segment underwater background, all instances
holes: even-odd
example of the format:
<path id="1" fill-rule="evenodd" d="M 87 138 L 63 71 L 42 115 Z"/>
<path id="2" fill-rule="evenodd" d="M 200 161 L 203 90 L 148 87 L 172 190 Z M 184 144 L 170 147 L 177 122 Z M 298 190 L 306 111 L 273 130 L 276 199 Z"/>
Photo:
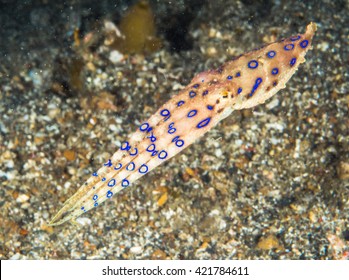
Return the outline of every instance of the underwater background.
<path id="1" fill-rule="evenodd" d="M 110 1 L 56 1 L 42 0 L 22 1 L 0 0 L 0 259 L 349 259 L 349 253 L 349 19 L 349 1 L 222 1 Z M 215 68 L 232 58 L 267 43 L 304 32 L 309 22 L 316 22 L 318 29 L 306 59 L 284 89 L 265 104 L 249 110 L 236 111 L 193 145 L 99 207 L 79 217 L 76 222 L 53 227 L 47 225 L 51 218 L 86 179 L 110 157 L 139 125 L 182 88 L 199 72 Z"/>

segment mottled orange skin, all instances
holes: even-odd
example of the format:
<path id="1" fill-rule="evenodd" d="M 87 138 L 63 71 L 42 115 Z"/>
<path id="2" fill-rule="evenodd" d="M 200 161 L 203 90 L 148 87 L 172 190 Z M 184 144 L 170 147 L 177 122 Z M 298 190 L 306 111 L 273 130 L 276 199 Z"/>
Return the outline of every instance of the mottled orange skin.
<path id="1" fill-rule="evenodd" d="M 107 199 L 108 190 L 114 194 L 123 189 L 120 182 L 125 179 L 132 183 L 142 176 L 140 169 L 142 165 L 147 165 L 148 172 L 180 152 L 202 136 L 220 121 L 226 117 L 233 111 L 253 107 L 264 102 L 285 86 L 286 83 L 296 71 L 299 65 L 305 61 L 304 56 L 311 47 L 311 42 L 317 27 L 314 23 L 310 23 L 307 28 L 306 33 L 273 43 L 256 50 L 247 53 L 233 60 L 226 63 L 218 69 L 200 73 L 193 78 L 190 84 L 173 97 L 145 122 L 152 129 L 149 133 L 138 128 L 128 141 L 132 148 L 128 151 L 120 149 L 112 157 L 109 162 L 111 166 L 104 166 L 97 171 L 98 176 L 91 176 L 64 205 L 51 221 L 49 225 L 58 225 L 75 218 L 94 207 L 96 203 L 100 204 Z M 159 153 L 155 156 L 146 150 L 154 143 Z M 185 142 L 179 147 L 177 142 L 173 141 L 176 136 L 181 140 Z M 171 113 L 169 118 L 162 116 L 163 110 L 167 110 Z M 172 122 L 176 130 L 173 134 L 168 133 Z M 189 111 L 197 110 L 196 116 L 188 117 Z M 267 55 L 271 50 L 277 54 L 271 59 Z M 305 40 L 309 42 L 304 49 L 299 43 Z M 209 118 L 210 121 L 204 127 L 197 127 Z M 112 187 L 108 186 L 113 178 L 118 183 Z M 295 47 L 291 50 L 285 50 L 285 46 L 291 44 Z M 126 166 L 130 167 L 130 163 L 135 166 L 135 170 L 127 170 Z M 278 75 L 272 75 L 272 69 L 278 68 Z M 157 138 L 153 143 L 150 138 L 151 133 Z M 113 169 L 121 163 L 123 168 L 117 170 Z M 256 65 L 257 62 L 259 66 L 253 69 L 248 65 Z M 195 97 L 190 96 L 191 91 L 195 92 Z M 181 106 L 177 106 L 180 101 L 184 102 Z M 257 79 L 260 79 L 260 83 L 256 86 Z M 166 158 L 159 158 L 166 153 Z M 298 37 L 297 41 L 291 41 Z M 137 151 L 137 155 L 131 155 Z M 294 63 L 289 63 L 294 59 Z M 208 94 L 203 94 L 206 90 Z"/>

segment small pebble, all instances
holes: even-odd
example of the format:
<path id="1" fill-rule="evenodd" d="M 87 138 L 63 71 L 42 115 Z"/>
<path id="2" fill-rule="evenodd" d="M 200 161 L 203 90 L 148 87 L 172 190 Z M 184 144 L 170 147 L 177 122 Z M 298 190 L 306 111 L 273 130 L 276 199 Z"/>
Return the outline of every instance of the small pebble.
<path id="1" fill-rule="evenodd" d="M 159 207 L 163 206 L 166 202 L 168 198 L 167 192 L 165 192 L 160 198 L 157 202 L 157 203 Z"/>
<path id="2" fill-rule="evenodd" d="M 91 219 L 84 217 L 80 217 L 76 219 L 76 222 L 84 226 L 92 224 L 91 223 Z"/>
<path id="3" fill-rule="evenodd" d="M 21 194 L 17 197 L 16 202 L 23 203 L 29 200 L 29 196 L 25 194 Z"/>
<path id="4" fill-rule="evenodd" d="M 349 177 L 349 163 L 347 162 L 340 162 L 337 168 L 339 178 L 343 180 L 348 179 Z"/>
<path id="5" fill-rule="evenodd" d="M 155 251 L 154 251 L 151 256 L 151 259 L 154 260 L 165 260 L 167 256 L 165 252 L 159 249 Z"/>
<path id="6" fill-rule="evenodd" d="M 113 63 L 115 64 L 121 62 L 123 59 L 124 57 L 125 56 L 116 50 L 114 50 L 110 52 L 109 56 L 109 60 Z"/>
<path id="7" fill-rule="evenodd" d="M 130 247 L 130 252 L 133 254 L 137 255 L 142 253 L 143 252 L 143 248 L 140 246 L 136 246 L 131 248 Z"/>
<path id="8" fill-rule="evenodd" d="M 17 260 L 21 259 L 21 254 L 17 253 L 11 257 L 10 260 Z"/>
<path id="9" fill-rule="evenodd" d="M 76 156 L 76 152 L 72 150 L 65 150 L 64 152 L 64 156 L 67 160 L 71 161 L 75 160 Z"/>
<path id="10" fill-rule="evenodd" d="M 267 250 L 276 249 L 280 247 L 278 239 L 273 235 L 269 235 L 266 237 L 262 237 L 260 241 L 258 242 L 257 247 L 258 249 Z"/>

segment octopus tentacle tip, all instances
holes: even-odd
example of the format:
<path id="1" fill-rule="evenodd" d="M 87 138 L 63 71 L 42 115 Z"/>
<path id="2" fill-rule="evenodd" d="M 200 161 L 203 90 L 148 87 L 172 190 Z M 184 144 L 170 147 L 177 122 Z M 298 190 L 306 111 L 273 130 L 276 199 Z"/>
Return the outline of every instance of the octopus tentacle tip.
<path id="1" fill-rule="evenodd" d="M 306 33 L 312 33 L 312 34 L 316 32 L 317 30 L 317 24 L 315 22 L 311 22 L 307 25 L 306 29 Z"/>

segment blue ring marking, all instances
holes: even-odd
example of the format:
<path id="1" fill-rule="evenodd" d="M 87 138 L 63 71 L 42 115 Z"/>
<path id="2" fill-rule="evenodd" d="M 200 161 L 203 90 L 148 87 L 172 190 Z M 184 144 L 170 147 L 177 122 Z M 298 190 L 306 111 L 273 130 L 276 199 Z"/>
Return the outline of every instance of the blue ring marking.
<path id="1" fill-rule="evenodd" d="M 172 122 L 169 126 L 169 128 L 168 133 L 171 134 L 175 133 L 176 132 L 176 128 L 172 127 L 174 126 L 174 122 Z"/>
<path id="2" fill-rule="evenodd" d="M 242 92 L 242 88 L 240 87 L 239 86 L 237 93 L 240 94 Z"/>
<path id="3" fill-rule="evenodd" d="M 156 154 L 157 156 L 158 151 L 154 151 L 154 153 L 153 151 L 151 156 L 154 157 Z"/>
<path id="4" fill-rule="evenodd" d="M 294 44 L 288 44 L 284 46 L 284 50 L 289 51 L 294 49 Z"/>
<path id="5" fill-rule="evenodd" d="M 196 92 L 192 91 L 190 91 L 189 94 L 190 98 L 192 98 L 196 96 Z"/>
<path id="6" fill-rule="evenodd" d="M 162 150 L 158 155 L 159 159 L 165 159 L 168 155 L 168 153 L 164 150 Z"/>
<path id="7" fill-rule="evenodd" d="M 256 60 L 252 60 L 248 62 L 248 66 L 250 69 L 254 69 L 258 67 L 258 62 Z"/>
<path id="8" fill-rule="evenodd" d="M 179 107 L 185 103 L 182 99 L 181 101 L 178 102 L 177 105 Z"/>
<path id="9" fill-rule="evenodd" d="M 301 41 L 300 45 L 302 48 L 306 48 L 307 47 L 309 42 L 307 41 L 309 40 L 304 40 L 302 41 Z"/>
<path id="10" fill-rule="evenodd" d="M 241 75 L 240 71 L 239 73 L 238 71 L 235 76 L 236 77 L 240 77 Z"/>
<path id="11" fill-rule="evenodd" d="M 116 183 L 116 180 L 115 179 L 111 179 L 108 183 L 108 185 L 107 183 L 108 187 L 114 187 Z"/>
<path id="12" fill-rule="evenodd" d="M 98 176 L 97 172 L 94 172 L 92 175 L 92 176 L 97 177 Z"/>
<path id="13" fill-rule="evenodd" d="M 199 86 L 199 84 L 195 84 L 194 86 L 193 84 L 193 88 L 198 88 Z"/>
<path id="14" fill-rule="evenodd" d="M 261 83 L 262 81 L 262 77 L 261 79 L 260 77 L 256 79 L 255 85 L 259 86 Z"/>
<path id="15" fill-rule="evenodd" d="M 133 171 L 135 168 L 135 164 L 136 163 L 132 162 L 130 163 L 126 166 L 126 170 L 129 171 Z"/>
<path id="16" fill-rule="evenodd" d="M 175 142 L 175 145 L 178 147 L 182 147 L 184 145 L 184 141 L 183 140 L 179 140 Z"/>
<path id="17" fill-rule="evenodd" d="M 139 169 L 138 169 L 141 174 L 146 174 L 144 173 L 148 172 L 148 166 L 144 164 L 143 163 Z"/>
<path id="18" fill-rule="evenodd" d="M 134 148 L 135 152 L 133 153 L 129 152 L 130 155 L 133 156 L 137 155 L 138 153 L 138 149 L 136 148 Z"/>
<path id="19" fill-rule="evenodd" d="M 172 134 L 176 132 L 176 128 L 172 128 L 167 131 L 169 132 L 167 133 Z"/>
<path id="20" fill-rule="evenodd" d="M 86 212 L 85 207 L 81 207 L 81 211 L 82 209 L 85 213 Z"/>
<path id="21" fill-rule="evenodd" d="M 257 89 L 258 87 L 262 82 L 262 78 L 257 78 L 250 94 L 251 97 Z"/>
<path id="22" fill-rule="evenodd" d="M 234 78 L 230 75 L 228 76 L 227 77 L 228 80 L 232 80 Z"/>
<path id="23" fill-rule="evenodd" d="M 292 58 L 290 61 L 290 65 L 291 67 L 295 65 L 294 64 L 296 63 L 296 58 Z"/>
<path id="24" fill-rule="evenodd" d="M 187 116 L 190 118 L 196 115 L 197 114 L 197 110 L 193 109 L 195 110 L 191 110 L 188 114 Z"/>
<path id="25" fill-rule="evenodd" d="M 157 139 L 153 134 L 152 132 L 150 136 L 147 136 L 147 138 L 148 138 L 152 141 L 150 142 L 155 142 Z"/>
<path id="26" fill-rule="evenodd" d="M 213 110 L 213 106 L 209 105 L 207 105 L 207 109 L 209 110 Z"/>
<path id="27" fill-rule="evenodd" d="M 184 145 L 184 141 L 180 139 L 179 140 L 179 136 L 177 136 L 173 138 L 171 142 L 175 142 L 175 145 L 178 147 L 182 147 Z"/>
<path id="28" fill-rule="evenodd" d="M 292 41 L 296 41 L 300 39 L 302 37 L 299 35 L 295 37 L 291 37 L 290 40 Z"/>
<path id="29" fill-rule="evenodd" d="M 148 123 L 143 123 L 140 127 L 140 129 L 142 132 L 147 130 L 150 126 Z"/>
<path id="30" fill-rule="evenodd" d="M 97 207 L 98 205 L 97 201 L 94 205 L 94 207 Z"/>
<path id="31" fill-rule="evenodd" d="M 127 187 L 129 186 L 129 181 L 127 179 L 123 179 L 122 182 L 122 187 L 126 188 Z"/>
<path id="32" fill-rule="evenodd" d="M 113 191 L 112 193 L 109 189 L 106 195 L 107 198 L 111 198 L 113 195 Z"/>
<path id="33" fill-rule="evenodd" d="M 275 51 L 269 51 L 267 54 L 268 57 L 271 58 L 275 57 L 276 53 Z"/>
<path id="34" fill-rule="evenodd" d="M 204 96 L 208 94 L 208 90 L 205 90 L 202 94 L 202 96 Z"/>
<path id="35" fill-rule="evenodd" d="M 94 199 L 95 201 L 98 199 L 98 195 L 94 195 L 93 197 L 93 201 Z"/>
<path id="36" fill-rule="evenodd" d="M 112 165 L 112 163 L 110 159 L 109 158 L 108 162 L 104 163 L 104 167 L 105 166 L 111 167 Z"/>
<path id="37" fill-rule="evenodd" d="M 170 115 L 170 111 L 167 109 L 163 109 L 160 113 L 160 115 L 165 117 Z"/>
<path id="38" fill-rule="evenodd" d="M 273 86 L 276 86 L 277 84 L 276 80 L 274 83 L 273 81 Z"/>
<path id="39" fill-rule="evenodd" d="M 131 145 L 130 147 L 129 142 L 125 141 L 126 142 L 123 142 L 121 146 L 121 150 L 126 150 L 127 151 L 131 149 Z M 125 144 L 126 146 L 127 147 L 124 146 Z"/>
<path id="40" fill-rule="evenodd" d="M 105 177 L 103 178 L 102 179 L 103 182 L 107 180 L 106 179 Z"/>
<path id="41" fill-rule="evenodd" d="M 278 68 L 273 68 L 271 72 L 272 75 L 277 75 L 279 71 Z"/>
<path id="42" fill-rule="evenodd" d="M 170 111 L 167 109 L 163 109 L 160 113 L 161 116 L 165 117 L 164 121 L 167 121 L 171 116 Z"/>
<path id="43" fill-rule="evenodd" d="M 121 163 L 118 163 L 118 167 L 114 167 L 114 170 L 118 170 L 121 169 L 122 165 Z"/>
<path id="44" fill-rule="evenodd" d="M 197 128 L 202 128 L 208 125 L 211 119 L 210 117 L 209 117 L 205 119 L 200 122 L 199 123 L 197 126 Z"/>
<path id="45" fill-rule="evenodd" d="M 148 146 L 146 150 L 146 151 L 151 152 L 153 152 L 154 151 L 156 147 L 155 144 L 152 144 Z M 149 148 L 152 147 L 152 149 Z"/>

